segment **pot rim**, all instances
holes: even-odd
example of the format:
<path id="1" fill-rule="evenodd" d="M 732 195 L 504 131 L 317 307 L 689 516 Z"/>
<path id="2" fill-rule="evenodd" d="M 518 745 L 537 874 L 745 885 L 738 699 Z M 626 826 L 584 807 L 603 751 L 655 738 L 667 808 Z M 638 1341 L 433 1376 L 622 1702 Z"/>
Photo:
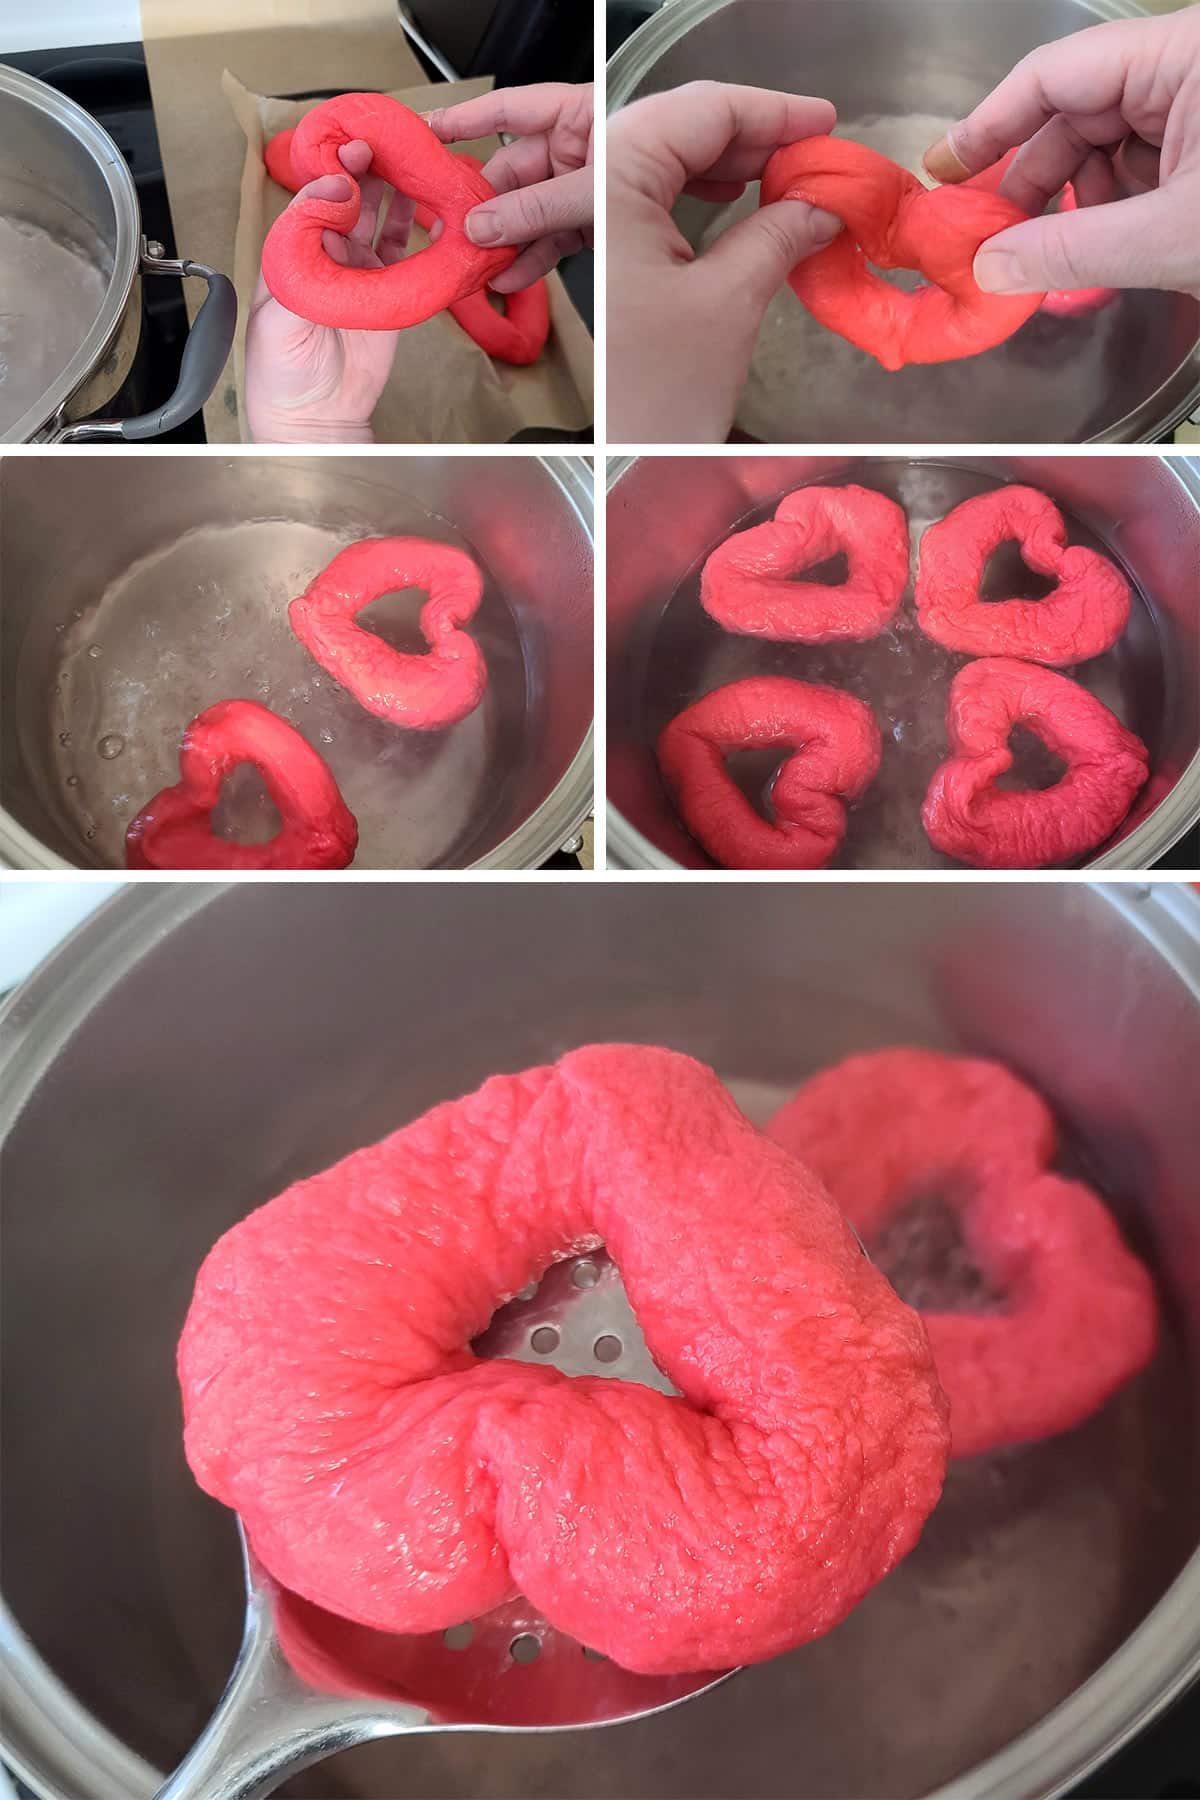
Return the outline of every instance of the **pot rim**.
<path id="1" fill-rule="evenodd" d="M 535 869 L 582 828 L 594 809 L 594 720 L 590 720 L 571 761 L 536 808 L 495 847 L 465 866 L 464 870 Z M 590 461 L 584 457 L 565 454 L 530 458 L 555 485 L 565 503 L 571 508 L 592 552 L 594 584 L 595 498 Z M 26 870 L 79 872 L 80 868 L 46 847 L 6 810 L 0 807 L 0 866 Z"/>
<path id="2" fill-rule="evenodd" d="M 1137 870 L 1148 873 L 1152 864 L 1168 852 L 1200 818 L 1200 751 L 1199 747 L 1170 790 L 1146 818 L 1115 846 L 1082 866 L 1086 870 Z M 684 866 L 663 852 L 621 813 L 611 798 L 606 797 L 606 835 L 610 864 L 615 851 L 617 868 L 629 869 L 684 870 Z M 1159 455 L 1157 460 L 1184 489 L 1200 514 L 1200 457 Z M 609 458 L 606 495 L 642 460 L 655 460 L 628 455 Z M 680 7 L 690 3 L 713 8 L 714 0 L 675 0 Z M 962 867 L 941 873 L 959 878 L 972 872 Z M 721 870 L 688 870 L 688 874 L 710 877 Z M 970 465 L 973 460 L 969 452 L 952 459 Z M 901 460 L 917 463 L 930 459 L 920 456 L 906 456 Z M 868 456 L 847 456 L 846 461 L 869 461 Z M 984 878 L 994 878 L 997 871 L 983 871 Z M 1068 874 L 1070 870 L 1052 870 L 1046 874 Z M 717 5 L 730 4 L 733 0 L 715 0 Z M 1042 452 L 1031 446 L 1030 454 Z M 936 878 L 937 871 L 924 872 Z"/>
<path id="3" fill-rule="evenodd" d="M 1200 1548 L 1149 1613 L 1092 1676 L 1042 1719 L 998 1752 L 929 1795 L 926 1800 L 1054 1800 L 1119 1749 L 1200 1677 Z M 238 884 L 233 882 L 130 884 L 87 917 L 0 1005 L 0 1145 L 35 1085 L 42 1079 L 76 1025 L 161 939 Z M 152 1795 L 163 1777 L 96 1719 L 56 1677 L 0 1601 L 0 1682 L 6 1697 L 0 1712 L 0 1747 L 19 1775 L 47 1800 L 80 1800 L 97 1774 L 137 1800 Z M 1089 893 L 1116 911 L 1150 944 L 1200 1007 L 1200 900 L 1185 883 L 1091 883 Z M 1175 1673 L 1164 1683 L 1158 1668 L 1167 1655 L 1176 1661 Z M 44 1731 L 46 1712 L 56 1715 L 56 1741 Z M 26 1736 L 18 1739 L 20 1716 L 27 1720 Z"/>
<path id="4" fill-rule="evenodd" d="M 31 442 L 38 431 L 54 418 L 105 354 L 118 329 L 130 299 L 140 264 L 141 224 L 140 206 L 132 173 L 110 135 L 80 106 L 42 81 L 0 63 L 0 101 L 7 99 L 33 107 L 67 132 L 90 155 L 101 171 L 112 203 L 116 229 L 112 274 L 97 317 L 65 368 L 27 411 L 0 434 L 0 443 Z"/>
<path id="5" fill-rule="evenodd" d="M 629 101 L 638 83 L 650 72 L 663 53 L 681 41 L 696 26 L 738 0 L 670 0 L 628 37 L 607 63 L 607 112 L 613 113 Z M 1200 337 L 1188 355 L 1157 389 L 1145 397 L 1132 411 L 1083 443 L 1155 443 L 1189 417 L 1200 403 Z M 1139 0 L 1075 0 L 1100 22 L 1151 17 Z"/>

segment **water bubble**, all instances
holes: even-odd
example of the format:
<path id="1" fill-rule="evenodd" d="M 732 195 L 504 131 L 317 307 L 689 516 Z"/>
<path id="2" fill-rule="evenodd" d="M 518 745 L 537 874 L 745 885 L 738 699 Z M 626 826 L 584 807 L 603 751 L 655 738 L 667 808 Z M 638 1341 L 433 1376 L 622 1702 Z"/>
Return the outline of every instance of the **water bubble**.
<path id="1" fill-rule="evenodd" d="M 70 787 L 75 787 L 79 785 L 79 778 L 75 775 L 71 775 L 66 778 L 66 785 Z"/>
<path id="2" fill-rule="evenodd" d="M 94 840 L 96 834 L 94 826 L 93 828 L 88 828 L 85 833 L 85 838 L 89 841 Z"/>
<path id="3" fill-rule="evenodd" d="M 54 628 L 56 633 L 60 634 L 64 632 L 66 628 L 65 622 L 57 622 Z"/>
<path id="4" fill-rule="evenodd" d="M 104 760 L 112 760 L 119 756 L 125 747 L 125 740 L 118 734 L 109 734 L 102 737 L 97 744 L 98 753 Z"/>
<path id="5" fill-rule="evenodd" d="M 326 745 L 334 743 L 334 736 L 333 732 L 327 729 L 322 729 L 319 733 L 319 740 Z"/>
<path id="6" fill-rule="evenodd" d="M 99 659 L 103 653 L 100 644 L 93 644 L 88 647 L 87 655 L 93 659 Z"/>
<path id="7" fill-rule="evenodd" d="M 73 619 L 77 621 L 82 619 L 83 613 L 81 609 L 75 609 L 72 615 Z"/>
<path id="8" fill-rule="evenodd" d="M 70 745 L 71 741 L 71 734 L 67 731 L 63 731 L 58 734 L 58 740 L 60 744 L 65 747 Z"/>

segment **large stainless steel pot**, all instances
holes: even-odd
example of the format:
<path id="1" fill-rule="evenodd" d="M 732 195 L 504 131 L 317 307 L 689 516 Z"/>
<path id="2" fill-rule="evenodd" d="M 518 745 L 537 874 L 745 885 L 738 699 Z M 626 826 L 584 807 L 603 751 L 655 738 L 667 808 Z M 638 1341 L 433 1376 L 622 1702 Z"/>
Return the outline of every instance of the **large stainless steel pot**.
<path id="1" fill-rule="evenodd" d="M 1151 442 L 1164 436 L 1200 403 L 1200 306 L 1191 298 L 1161 293 L 1130 293 L 1102 312 L 1067 321 L 1040 314 L 1003 347 L 967 361 L 887 373 L 865 354 L 817 325 L 787 288 L 769 310 L 737 421 L 743 432 L 762 441 L 801 444 L 884 442 Z M 1130 0 L 838 0 L 672 0 L 620 48 L 609 66 L 609 107 L 699 78 L 826 96 L 839 107 L 839 130 L 918 170 L 921 152 L 953 121 L 965 115 L 1030 49 L 1102 20 L 1142 14 Z M 700 201 L 684 199 L 676 216 L 688 240 L 699 244 L 726 216 Z"/>
<path id="2" fill-rule="evenodd" d="M 591 723 L 593 703 L 592 474 L 579 457 L 185 457 L 158 452 L 140 457 L 7 458 L 0 467 L 0 862 L 28 868 L 124 866 L 124 828 L 147 799 L 177 780 L 181 731 L 201 709 L 224 697 L 256 699 L 289 719 L 324 755 L 360 825 L 355 867 L 535 867 L 577 831 L 592 805 Z M 287 603 L 352 538 L 412 532 L 469 549 L 485 569 L 485 597 L 471 627 L 489 662 L 489 687 L 480 707 L 447 732 L 404 732 L 367 714 L 313 662 L 287 625 Z M 235 836 L 268 836 L 261 785 L 233 776 L 221 804 Z M 375 602 L 369 619 L 404 650 L 422 648 L 412 594 Z"/>
<path id="3" fill-rule="evenodd" d="M 109 135 L 76 104 L 40 81 L 0 63 L 0 230 L 10 236 L 0 268 L 0 443 L 153 439 L 192 416 L 207 401 L 228 358 L 236 320 L 236 295 L 228 277 L 189 259 L 171 260 L 142 236 L 138 196 L 128 167 Z M 141 330 L 141 277 L 144 273 L 205 279 L 209 291 L 187 339 L 177 388 L 167 404 L 151 413 L 117 420 L 94 417 L 117 395 L 133 362 Z"/>
<path id="4" fill-rule="evenodd" d="M 194 1487 L 182 1458 L 173 1351 L 197 1266 L 215 1236 L 281 1187 L 500 1069 L 516 1070 L 598 1037 L 663 1042 L 710 1060 L 758 1117 L 812 1069 L 851 1050 L 908 1040 L 1002 1056 L 1047 1091 L 1079 1155 L 1157 1271 L 1164 1308 L 1164 1342 L 1152 1368 L 1078 1431 L 1034 1447 L 958 1465 L 917 1550 L 836 1633 L 659 1719 L 593 1733 L 394 1742 L 358 1749 L 293 1783 L 294 1795 L 413 1799 L 756 1800 L 1049 1800 L 1137 1730 L 1200 1670 L 1200 1223 L 1194 1156 L 1200 1041 L 1200 904 L 1187 888 L 1034 884 L 693 885 L 683 897 L 652 886 L 326 884 L 138 887 L 106 908 L 20 990 L 0 1017 L 0 1168 L 3 1178 L 3 1569 L 10 1615 L 0 1631 L 5 1746 L 39 1795 L 57 1800 L 143 1800 L 189 1744 L 219 1692 L 239 1638 L 240 1574 L 232 1520 Z"/>
<path id="5" fill-rule="evenodd" d="M 882 770 L 852 818 L 837 866 L 956 867 L 933 849 L 919 826 L 920 804 L 934 770 L 948 753 L 944 729 L 946 687 L 963 659 L 942 654 L 919 632 L 907 597 L 899 630 L 870 643 L 820 648 L 768 643 L 719 630 L 698 605 L 698 573 L 705 556 L 738 523 L 790 489 L 812 480 L 863 481 L 889 492 L 905 506 L 915 546 L 924 528 L 970 494 L 1009 481 L 1029 482 L 1052 496 L 1071 518 L 1074 542 L 1087 535 L 1122 561 L 1137 593 L 1129 626 L 1115 650 L 1072 671 L 1144 739 L 1151 754 L 1151 780 L 1115 838 L 1094 853 L 1091 868 L 1150 868 L 1200 817 L 1200 467 L 1191 459 L 1140 455 L 919 458 L 902 459 L 727 455 L 716 457 L 614 459 L 609 466 L 607 565 L 608 669 L 608 854 L 611 867 L 713 867 L 682 829 L 658 775 L 653 743 L 665 722 L 700 693 L 751 673 L 774 673 L 850 687 L 873 706 L 886 735 Z"/>

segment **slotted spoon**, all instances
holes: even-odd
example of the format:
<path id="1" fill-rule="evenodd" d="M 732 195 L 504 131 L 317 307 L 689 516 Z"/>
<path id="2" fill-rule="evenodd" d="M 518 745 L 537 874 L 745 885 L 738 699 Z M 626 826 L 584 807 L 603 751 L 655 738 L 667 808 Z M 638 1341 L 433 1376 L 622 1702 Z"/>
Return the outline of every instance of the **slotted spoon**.
<path id="1" fill-rule="evenodd" d="M 243 1641 L 228 1685 L 209 1724 L 155 1800 L 262 1800 L 290 1775 L 371 1739 L 414 1733 L 551 1730 L 616 1723 L 660 1712 L 718 1686 L 730 1672 L 650 1676 L 632 1674 L 556 1630 L 521 1598 L 438 1634 L 390 1635 L 342 1620 L 280 1587 L 263 1567 L 242 1533 L 247 1613 Z M 561 1261 L 496 1315 L 473 1347 L 480 1356 L 550 1363 L 566 1375 L 590 1374 L 634 1381 L 670 1394 L 677 1391 L 653 1363 L 612 1260 L 599 1251 Z"/>

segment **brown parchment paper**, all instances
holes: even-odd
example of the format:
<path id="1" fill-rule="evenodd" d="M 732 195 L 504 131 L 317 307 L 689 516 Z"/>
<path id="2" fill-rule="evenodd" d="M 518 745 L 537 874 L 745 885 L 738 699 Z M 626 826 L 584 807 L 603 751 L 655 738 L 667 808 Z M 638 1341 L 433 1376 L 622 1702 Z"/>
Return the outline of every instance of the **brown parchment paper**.
<path id="1" fill-rule="evenodd" d="M 221 76 L 227 66 L 263 92 L 288 94 L 399 87 L 424 80 L 421 69 L 400 28 L 395 0 L 141 0 L 142 36 L 178 254 L 232 274 L 245 138 L 221 96 Z M 232 357 L 203 413 L 207 435 L 212 442 L 238 441 L 237 402 Z M 183 283 L 190 321 L 205 296 L 202 282 Z"/>
<path id="2" fill-rule="evenodd" d="M 548 279 L 552 331 L 537 362 L 520 368 L 491 360 L 447 312 L 400 333 L 392 372 L 372 420 L 377 442 L 420 444 L 506 442 L 523 430 L 577 432 L 592 422 L 592 340 L 556 274 Z M 227 71 L 221 85 L 246 139 L 233 272 L 239 300 L 239 319 L 234 358 L 238 414 L 244 438 L 245 326 L 258 278 L 265 234 L 292 198 L 265 174 L 263 146 L 278 131 L 296 124 L 316 102 L 284 101 L 254 93 Z M 420 113 L 489 92 L 491 77 L 468 81 L 406 87 L 392 96 Z M 494 137 L 461 146 L 486 160 L 499 145 Z M 413 248 L 424 245 L 426 236 L 414 226 Z"/>

